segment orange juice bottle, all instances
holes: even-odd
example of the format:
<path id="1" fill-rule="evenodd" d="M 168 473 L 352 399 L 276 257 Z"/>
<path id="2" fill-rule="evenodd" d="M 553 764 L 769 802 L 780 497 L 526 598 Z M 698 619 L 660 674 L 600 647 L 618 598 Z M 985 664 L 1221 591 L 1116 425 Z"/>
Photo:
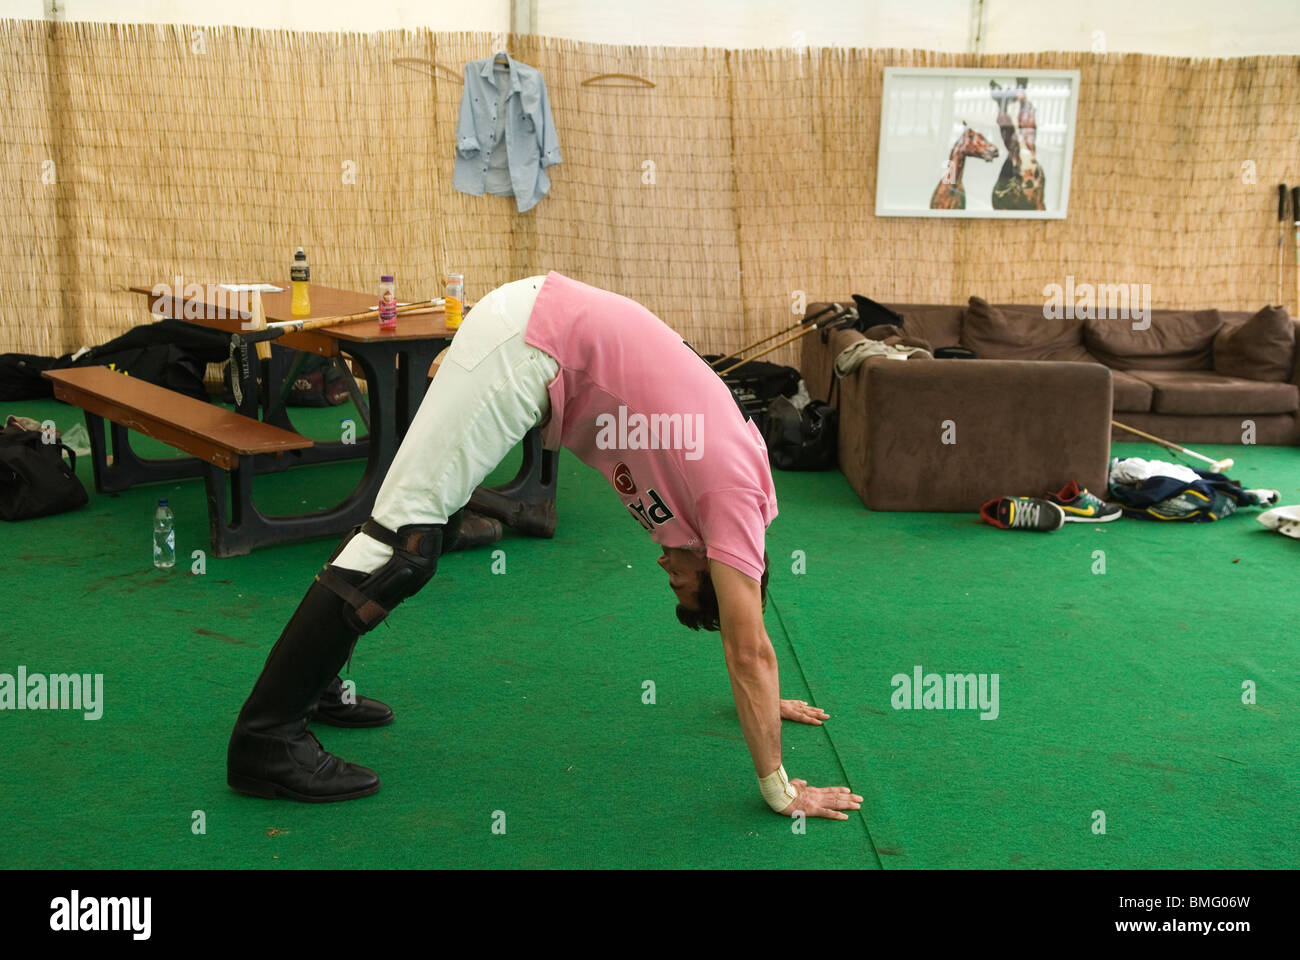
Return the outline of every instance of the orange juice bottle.
<path id="1" fill-rule="evenodd" d="M 464 275 L 459 273 L 448 273 L 445 282 L 445 327 L 453 330 L 458 329 L 463 319 L 464 291 Z"/>
<path id="2" fill-rule="evenodd" d="M 298 317 L 310 316 L 311 306 L 309 292 L 309 282 L 310 272 L 303 249 L 300 245 L 295 253 L 294 262 L 291 268 L 292 294 L 291 315 Z"/>

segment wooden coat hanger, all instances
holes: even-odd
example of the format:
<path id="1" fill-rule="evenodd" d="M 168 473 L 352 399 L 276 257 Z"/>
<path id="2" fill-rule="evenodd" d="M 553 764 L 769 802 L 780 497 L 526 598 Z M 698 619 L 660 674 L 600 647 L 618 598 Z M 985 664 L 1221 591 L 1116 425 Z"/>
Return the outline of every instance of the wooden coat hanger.
<path id="1" fill-rule="evenodd" d="M 624 73 L 605 73 L 586 78 L 581 82 L 582 86 L 619 87 L 626 87 L 646 89 L 656 87 L 655 83 L 643 77 Z M 623 80 L 631 82 L 600 83 L 605 80 Z"/>
<path id="2" fill-rule="evenodd" d="M 442 71 L 451 79 L 463 85 L 463 78 L 461 74 L 449 66 L 422 58 L 414 57 L 399 57 L 392 61 L 395 65 L 402 66 L 435 76 L 437 71 Z"/>

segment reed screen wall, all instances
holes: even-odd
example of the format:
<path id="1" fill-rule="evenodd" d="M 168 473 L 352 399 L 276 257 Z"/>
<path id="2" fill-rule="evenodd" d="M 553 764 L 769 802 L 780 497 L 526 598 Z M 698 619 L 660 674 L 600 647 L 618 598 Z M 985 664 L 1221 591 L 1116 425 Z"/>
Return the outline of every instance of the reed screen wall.
<path id="1" fill-rule="evenodd" d="M 0 22 L 0 138 L 4 175 L 0 180 L 0 350 L 57 354 L 109 339 L 150 317 L 127 286 L 164 280 L 285 282 L 294 247 L 304 245 L 317 283 L 369 290 L 382 272 L 395 272 L 402 298 L 439 295 L 443 270 L 464 270 L 471 300 L 499 283 L 552 268 L 643 302 L 701 350 L 727 350 L 789 325 L 798 290 L 811 300 L 863 293 L 883 301 L 958 303 L 975 293 L 995 302 L 1041 303 L 1045 284 L 1078 281 L 1151 284 L 1154 306 L 1253 309 L 1275 300 L 1276 183 L 1300 181 L 1300 57 L 1210 61 L 1070 53 L 983 57 L 889 50 L 742 50 L 610 46 L 529 36 L 509 37 L 511 55 L 540 69 L 548 84 L 564 162 L 550 170 L 552 193 L 522 216 L 511 198 L 466 196 L 450 186 L 461 82 L 444 72 L 394 64 L 401 57 L 452 67 L 494 52 L 492 35 L 424 31 L 348 34 L 9 20 Z M 880 219 L 873 216 L 880 95 L 885 65 L 1078 68 L 1081 79 L 1069 217 L 1063 221 Z M 651 88 L 582 86 L 583 79 L 609 72 L 636 74 L 656 84 Z M 1288 251 L 1285 300 L 1295 310 L 1295 253 Z"/>

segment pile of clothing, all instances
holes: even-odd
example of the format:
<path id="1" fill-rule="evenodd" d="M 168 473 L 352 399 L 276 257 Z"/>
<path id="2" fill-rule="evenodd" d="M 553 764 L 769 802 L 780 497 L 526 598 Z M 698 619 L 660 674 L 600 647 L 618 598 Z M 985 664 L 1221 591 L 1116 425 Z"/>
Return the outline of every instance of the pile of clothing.
<path id="1" fill-rule="evenodd" d="M 878 357 L 896 360 L 917 359 L 934 359 L 933 354 L 925 341 L 907 336 L 899 327 L 890 325 L 877 325 L 866 330 L 863 339 L 854 342 L 840 352 L 835 359 L 834 368 L 836 375 L 841 378 L 849 376 L 868 359 Z"/>
<path id="2" fill-rule="evenodd" d="M 1241 506 L 1272 506 L 1278 502 L 1280 492 L 1269 489 L 1243 489 L 1240 484 L 1220 474 L 1162 461 L 1132 457 L 1112 459 L 1109 473 L 1110 499 L 1119 502 L 1126 516 L 1163 521 L 1212 522 L 1231 515 Z"/>
<path id="3" fill-rule="evenodd" d="M 1056 493 L 1049 493 L 1042 497 L 1001 497 L 986 502 L 981 509 L 981 519 L 999 528 L 1048 532 L 1060 529 L 1067 522 L 1109 522 L 1123 516 L 1157 521 L 1212 522 L 1234 514 L 1240 506 L 1274 506 L 1280 498 L 1279 491 L 1270 489 L 1247 489 L 1223 475 L 1168 462 L 1133 457 L 1111 459 L 1106 500 L 1102 500 L 1072 481 Z M 1259 517 L 1270 529 L 1293 528 L 1300 539 L 1300 508 L 1278 508 Z M 1279 511 L 1294 511 L 1283 516 Z"/>

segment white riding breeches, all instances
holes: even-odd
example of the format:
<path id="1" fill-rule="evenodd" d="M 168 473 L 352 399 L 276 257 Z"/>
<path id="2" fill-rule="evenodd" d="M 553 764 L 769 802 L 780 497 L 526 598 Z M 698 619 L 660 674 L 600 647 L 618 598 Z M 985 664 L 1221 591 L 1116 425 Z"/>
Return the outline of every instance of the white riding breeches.
<path id="1" fill-rule="evenodd" d="M 550 355 L 523 342 L 528 319 L 545 276 L 537 276 L 499 286 L 479 300 L 466 315 L 395 456 L 378 493 L 371 517 L 390 531 L 411 524 L 441 524 L 467 504 L 474 490 L 532 428 L 543 424 L 550 410 L 548 385 L 558 374 L 558 363 Z M 358 532 L 332 564 L 368 574 L 391 558 L 393 549 Z"/>

